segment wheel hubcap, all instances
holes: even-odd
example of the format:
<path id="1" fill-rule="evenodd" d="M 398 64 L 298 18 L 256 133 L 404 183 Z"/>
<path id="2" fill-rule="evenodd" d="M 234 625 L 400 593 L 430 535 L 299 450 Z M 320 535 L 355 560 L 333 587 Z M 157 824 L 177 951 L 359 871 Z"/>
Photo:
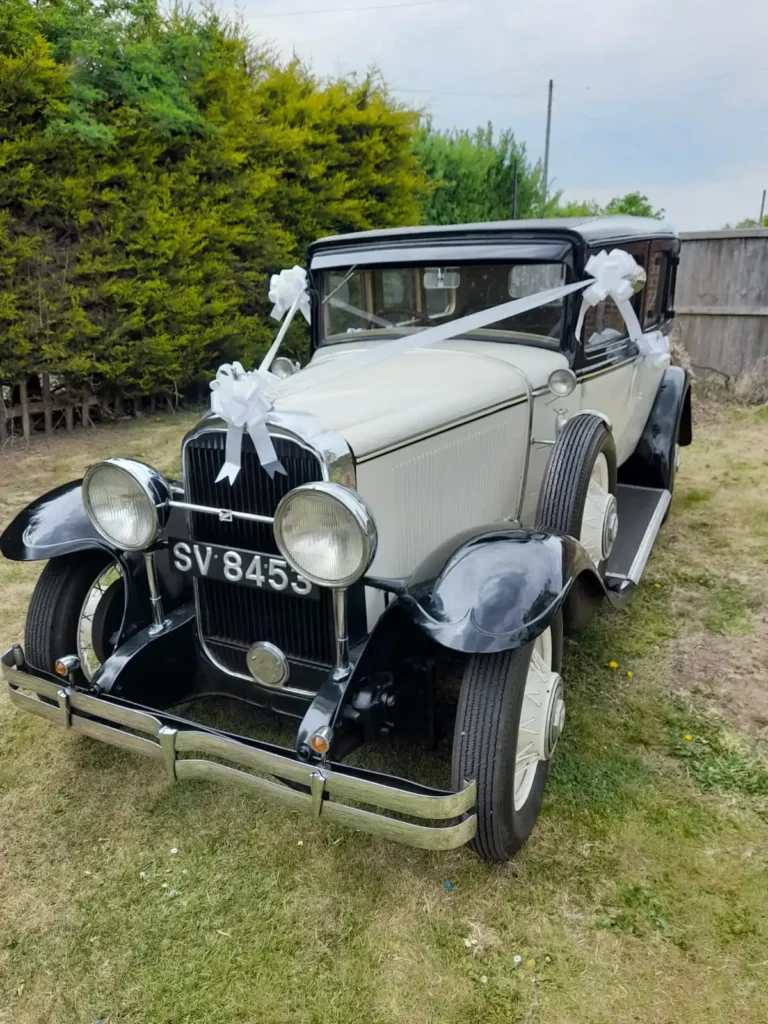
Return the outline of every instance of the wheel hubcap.
<path id="1" fill-rule="evenodd" d="M 579 538 L 581 543 L 596 566 L 609 556 L 617 535 L 619 525 L 616 498 L 609 490 L 610 480 L 607 460 L 604 454 L 600 453 L 595 460 L 588 486 Z"/>
<path id="2" fill-rule="evenodd" d="M 531 791 L 539 762 L 550 759 L 563 729 L 565 718 L 565 707 L 562 678 L 552 670 L 552 631 L 548 629 L 535 640 L 525 685 L 519 726 L 514 785 L 514 806 L 517 811 L 526 803 Z"/>
<path id="3" fill-rule="evenodd" d="M 111 586 L 122 578 L 122 571 L 118 563 L 112 563 L 101 572 L 89 589 L 82 606 L 78 622 L 77 639 L 77 652 L 83 674 L 89 682 L 102 663 L 96 651 L 94 640 L 94 620 L 100 603 Z"/>

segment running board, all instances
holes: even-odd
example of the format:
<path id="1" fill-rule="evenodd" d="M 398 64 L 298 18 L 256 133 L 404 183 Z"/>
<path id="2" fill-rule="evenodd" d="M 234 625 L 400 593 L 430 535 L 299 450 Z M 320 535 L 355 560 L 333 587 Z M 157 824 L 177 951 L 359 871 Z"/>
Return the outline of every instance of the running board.
<path id="1" fill-rule="evenodd" d="M 620 592 L 629 584 L 638 585 L 659 531 L 671 502 L 671 493 L 667 490 L 620 484 L 617 488 L 616 495 L 618 507 L 619 531 L 606 567 L 605 578 L 606 587 L 615 592 Z"/>

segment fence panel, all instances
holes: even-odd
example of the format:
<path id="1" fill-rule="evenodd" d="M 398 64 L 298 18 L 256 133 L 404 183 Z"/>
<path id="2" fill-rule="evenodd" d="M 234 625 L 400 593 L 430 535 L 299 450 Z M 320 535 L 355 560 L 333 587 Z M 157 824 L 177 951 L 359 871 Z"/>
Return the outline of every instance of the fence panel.
<path id="1" fill-rule="evenodd" d="M 695 366 L 706 367 L 731 375 L 750 370 L 762 357 L 768 357 L 768 229 L 738 229 L 713 232 L 683 233 L 676 296 L 676 309 L 683 331 L 683 342 Z"/>

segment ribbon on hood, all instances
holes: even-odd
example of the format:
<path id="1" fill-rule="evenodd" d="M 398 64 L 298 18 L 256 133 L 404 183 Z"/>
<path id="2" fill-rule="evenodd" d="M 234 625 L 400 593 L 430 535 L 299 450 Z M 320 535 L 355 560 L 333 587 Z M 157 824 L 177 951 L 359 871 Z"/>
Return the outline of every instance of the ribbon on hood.
<path id="1" fill-rule="evenodd" d="M 239 362 L 222 365 L 217 371 L 215 379 L 210 383 L 212 412 L 222 418 L 227 424 L 225 461 L 215 481 L 217 483 L 227 479 L 232 486 L 240 472 L 243 433 L 247 429 L 262 468 L 272 477 L 277 473 L 286 473 L 279 461 L 266 424 L 267 416 L 274 405 L 269 389 L 278 379 L 271 374 L 258 370 L 246 372 Z"/>

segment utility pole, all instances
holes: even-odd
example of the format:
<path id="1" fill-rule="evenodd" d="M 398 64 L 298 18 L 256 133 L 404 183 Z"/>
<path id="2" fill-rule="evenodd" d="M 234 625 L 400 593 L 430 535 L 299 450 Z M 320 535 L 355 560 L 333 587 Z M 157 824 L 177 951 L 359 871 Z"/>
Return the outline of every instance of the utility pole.
<path id="1" fill-rule="evenodd" d="M 543 201 L 542 206 L 546 207 L 548 188 L 548 174 L 550 145 L 553 92 L 553 80 L 550 79 L 548 85 L 548 99 L 546 129 L 543 171 Z"/>
<path id="2" fill-rule="evenodd" d="M 517 215 L 517 204 L 518 182 L 518 166 L 519 162 L 517 157 L 514 162 L 513 177 L 512 209 L 512 220 L 516 219 Z"/>
<path id="3" fill-rule="evenodd" d="M 762 227 L 765 207 L 766 197 L 766 189 L 764 189 L 762 193 L 762 198 L 760 210 L 760 215 L 758 221 L 758 227 Z"/>

